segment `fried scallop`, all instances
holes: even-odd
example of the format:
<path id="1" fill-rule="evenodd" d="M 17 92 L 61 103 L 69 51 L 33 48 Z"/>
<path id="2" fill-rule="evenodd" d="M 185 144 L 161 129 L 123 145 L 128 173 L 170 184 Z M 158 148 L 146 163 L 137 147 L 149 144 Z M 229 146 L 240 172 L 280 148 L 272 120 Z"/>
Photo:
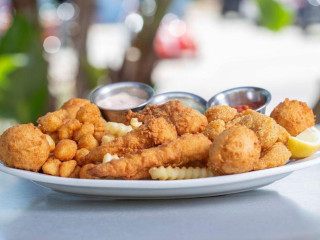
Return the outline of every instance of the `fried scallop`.
<path id="1" fill-rule="evenodd" d="M 11 167 L 37 172 L 47 160 L 49 156 L 50 151 L 50 147 L 45 135 L 36 127 L 32 123 L 28 124 L 23 124 L 14 126 L 8 129 L 4 132 L 0 138 L 0 159 L 6 166 Z"/>
<path id="2" fill-rule="evenodd" d="M 38 118 L 37 122 L 39 125 L 38 127 L 45 133 L 50 133 L 55 131 L 63 125 L 63 121 L 66 117 L 67 116 L 67 112 L 64 110 L 62 109 L 54 112 L 50 112 L 43 116 L 39 118 Z"/>
<path id="3" fill-rule="evenodd" d="M 76 118 L 77 119 L 82 123 L 88 122 L 93 124 L 99 121 L 101 117 L 100 111 L 98 107 L 94 104 L 90 103 L 91 104 L 87 104 L 81 107 L 77 113 Z"/>
<path id="4" fill-rule="evenodd" d="M 62 109 L 66 110 L 66 113 L 67 111 L 69 117 L 74 119 L 75 118 L 76 118 L 77 113 L 81 107 L 85 105 L 90 103 L 90 101 L 86 99 L 76 98 L 72 98 L 63 104 L 61 108 Z"/>
<path id="5" fill-rule="evenodd" d="M 75 141 L 67 139 L 62 139 L 64 140 L 59 141 L 54 151 L 54 156 L 58 159 L 62 161 L 65 161 L 73 159 L 73 158 L 76 154 L 77 150 L 77 145 Z"/>
<path id="6" fill-rule="evenodd" d="M 226 123 L 233 119 L 237 114 L 238 113 L 236 109 L 229 106 L 223 105 L 219 105 L 211 107 L 210 107 L 205 113 L 206 118 L 207 116 L 208 123 L 215 120 L 221 120 L 225 122 Z"/>
<path id="7" fill-rule="evenodd" d="M 254 164 L 258 161 L 260 156 L 261 148 L 259 141 L 256 135 L 253 131 L 246 127 L 241 125 L 231 127 L 226 130 L 216 138 L 214 142 L 210 145 L 208 166 L 214 173 L 225 174 L 233 174 L 246 172 L 254 170 Z"/>
<path id="8" fill-rule="evenodd" d="M 289 100 L 287 97 L 284 102 L 282 102 L 272 111 L 271 116 L 276 122 L 287 130 L 292 136 L 296 136 L 308 128 L 315 125 L 315 116 L 312 110 L 306 103 L 295 100 Z"/>

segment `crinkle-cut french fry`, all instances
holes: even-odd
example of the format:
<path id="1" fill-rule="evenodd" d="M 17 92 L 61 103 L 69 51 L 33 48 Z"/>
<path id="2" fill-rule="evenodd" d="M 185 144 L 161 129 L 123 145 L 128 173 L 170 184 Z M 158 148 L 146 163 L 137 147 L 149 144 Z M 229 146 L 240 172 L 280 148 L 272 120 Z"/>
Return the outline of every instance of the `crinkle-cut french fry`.
<path id="1" fill-rule="evenodd" d="M 179 167 L 172 168 L 171 166 L 164 168 L 166 167 L 160 166 L 162 167 L 154 167 L 149 170 L 152 179 L 157 180 L 155 179 L 164 180 L 171 180 L 188 179 L 201 178 L 212 177 L 213 175 L 211 171 L 207 168 L 191 167 L 186 168 L 186 167 L 179 168 Z"/>

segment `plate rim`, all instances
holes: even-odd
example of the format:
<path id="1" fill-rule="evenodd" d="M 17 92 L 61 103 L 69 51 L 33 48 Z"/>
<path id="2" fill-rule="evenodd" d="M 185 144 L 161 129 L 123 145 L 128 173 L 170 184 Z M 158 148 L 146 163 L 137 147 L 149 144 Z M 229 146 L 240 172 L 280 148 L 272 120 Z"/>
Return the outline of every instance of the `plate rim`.
<path id="1" fill-rule="evenodd" d="M 283 166 L 261 170 L 237 174 L 228 175 L 204 178 L 180 180 L 161 181 L 157 180 L 112 180 L 82 179 L 78 179 L 58 177 L 45 174 L 7 167 L 0 161 L 0 171 L 14 176 L 42 183 L 54 184 L 63 186 L 82 187 L 126 189 L 166 189 L 183 188 L 200 187 L 220 185 L 236 183 L 259 179 L 281 174 L 294 172 L 294 171 L 314 166 L 315 165 L 320 164 L 320 151 L 311 156 L 300 160 L 290 160 L 290 162 Z"/>

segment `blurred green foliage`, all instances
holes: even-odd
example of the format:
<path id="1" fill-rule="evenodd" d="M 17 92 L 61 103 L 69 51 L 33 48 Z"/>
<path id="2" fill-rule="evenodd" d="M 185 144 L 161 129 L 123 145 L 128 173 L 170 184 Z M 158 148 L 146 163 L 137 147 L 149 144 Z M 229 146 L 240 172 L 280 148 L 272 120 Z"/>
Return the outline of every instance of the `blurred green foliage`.
<path id="1" fill-rule="evenodd" d="M 42 53 L 42 44 L 40 36 L 40 29 L 29 21 L 26 17 L 16 14 L 12 25 L 0 41 L 0 117 L 5 118 L 15 118 L 19 123 L 35 122 L 37 118 L 45 113 L 48 103 L 47 68 L 47 64 L 44 59 Z"/>
<path id="2" fill-rule="evenodd" d="M 273 0 L 256 0 L 258 6 L 260 11 L 260 24 L 265 27 L 266 27 L 271 30 L 275 31 L 279 31 L 280 30 L 284 27 L 290 25 L 294 22 L 294 13 L 289 10 L 286 6 L 277 1 Z"/>

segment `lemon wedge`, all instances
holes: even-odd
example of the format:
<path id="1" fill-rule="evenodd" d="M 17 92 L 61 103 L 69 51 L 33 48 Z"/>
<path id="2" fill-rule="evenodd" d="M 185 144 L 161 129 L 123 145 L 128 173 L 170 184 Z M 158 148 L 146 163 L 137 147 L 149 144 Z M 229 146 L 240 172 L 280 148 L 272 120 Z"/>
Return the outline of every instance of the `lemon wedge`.
<path id="1" fill-rule="evenodd" d="M 320 147 L 320 131 L 315 127 L 310 127 L 295 137 L 290 136 L 289 138 L 287 148 L 291 151 L 292 155 L 291 157 L 294 158 L 304 158 L 309 156 L 316 152 Z"/>

